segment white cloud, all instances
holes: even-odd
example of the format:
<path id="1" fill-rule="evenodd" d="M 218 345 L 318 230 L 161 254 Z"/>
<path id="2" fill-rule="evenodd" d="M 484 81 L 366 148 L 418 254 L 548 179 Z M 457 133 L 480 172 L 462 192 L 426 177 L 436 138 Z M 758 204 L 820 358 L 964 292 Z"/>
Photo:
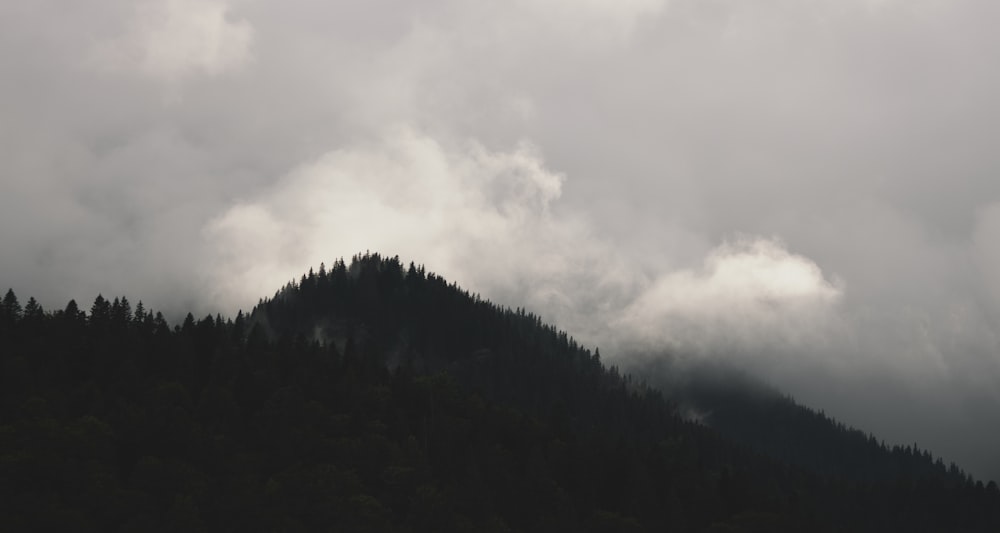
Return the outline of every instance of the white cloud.
<path id="1" fill-rule="evenodd" d="M 592 254 L 578 224 L 551 215 L 550 206 L 561 195 L 563 176 L 547 169 L 531 144 L 522 143 L 506 152 L 490 151 L 473 140 L 449 147 L 408 127 L 396 127 L 376 142 L 334 150 L 288 174 L 271 190 L 233 206 L 206 227 L 205 235 L 222 275 L 224 300 L 244 303 L 298 275 L 304 266 L 329 262 L 343 254 L 369 250 L 393 253 L 421 262 L 473 289 L 499 288 L 511 290 L 526 282 L 537 288 L 571 271 L 588 268 L 573 262 Z M 552 290 L 527 293 L 529 301 L 554 297 Z"/>
<path id="2" fill-rule="evenodd" d="M 842 283 L 827 280 L 819 266 L 807 257 L 789 252 L 780 241 L 773 239 L 743 237 L 719 246 L 709 253 L 700 269 L 683 269 L 662 274 L 626 309 L 617 325 L 635 333 L 653 345 L 670 345 L 682 351 L 758 354 L 762 348 L 793 349 L 815 348 L 817 337 L 837 321 L 834 311 L 843 294 Z"/>
<path id="3" fill-rule="evenodd" d="M 791 253 L 778 240 L 746 237 L 722 244 L 709 253 L 701 270 L 672 270 L 661 264 L 650 273 L 622 259 L 615 244 L 596 234 L 588 223 L 556 209 L 565 177 L 547 168 L 539 152 L 524 142 L 507 151 L 492 151 L 475 141 L 447 144 L 409 127 L 396 127 L 376 141 L 334 150 L 290 172 L 272 188 L 236 204 L 205 227 L 204 234 L 216 278 L 211 281 L 222 301 L 245 306 L 300 274 L 304 267 L 365 250 L 398 253 L 405 260 L 415 260 L 471 289 L 510 305 L 527 306 L 588 342 L 632 343 L 637 340 L 694 349 L 761 351 L 766 348 L 807 347 L 823 334 L 843 291 L 839 284 L 827 280 L 817 264 L 802 255 Z"/>

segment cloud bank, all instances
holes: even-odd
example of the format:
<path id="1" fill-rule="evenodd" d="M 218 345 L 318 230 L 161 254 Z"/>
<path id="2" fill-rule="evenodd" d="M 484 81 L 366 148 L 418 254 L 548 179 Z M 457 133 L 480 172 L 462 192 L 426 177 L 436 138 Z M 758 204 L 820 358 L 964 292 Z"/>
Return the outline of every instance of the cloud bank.
<path id="1" fill-rule="evenodd" d="M 373 143 L 336 149 L 294 170 L 251 199 L 240 200 L 206 225 L 204 235 L 210 252 L 212 300 L 247 305 L 296 276 L 306 266 L 331 260 L 328 250 L 389 250 L 406 258 L 420 258 L 434 270 L 512 306 L 522 306 L 541 311 L 588 342 L 719 354 L 787 348 L 812 349 L 831 321 L 844 288 L 828 280 L 814 261 L 790 252 L 776 239 L 740 236 L 709 251 L 701 268 L 643 272 L 620 255 L 615 244 L 595 231 L 588 219 L 555 211 L 566 177 L 547 169 L 536 148 L 523 142 L 504 152 L 490 151 L 474 140 L 447 146 L 409 127 L 398 126 Z"/>

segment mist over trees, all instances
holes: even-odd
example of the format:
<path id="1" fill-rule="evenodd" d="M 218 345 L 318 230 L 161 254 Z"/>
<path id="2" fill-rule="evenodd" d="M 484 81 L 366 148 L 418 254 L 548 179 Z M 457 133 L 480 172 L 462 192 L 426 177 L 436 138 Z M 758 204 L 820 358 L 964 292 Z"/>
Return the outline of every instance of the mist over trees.
<path id="1" fill-rule="evenodd" d="M 3 375 L 0 410 L 0 522 L 11 530 L 176 531 L 267 531 L 290 530 L 403 531 L 991 531 L 1000 530 L 1000 492 L 994 482 L 982 483 L 914 446 L 887 447 L 874 436 L 847 428 L 778 394 L 762 393 L 732 380 L 701 379 L 688 388 L 657 388 L 602 362 L 601 357 L 528 311 L 497 306 L 418 266 L 374 253 L 310 270 L 244 315 L 187 317 L 177 326 L 128 298 L 98 296 L 86 312 L 73 300 L 60 310 L 46 311 L 32 298 L 23 305 L 11 289 L 0 304 L 0 343 Z M 691 405 L 709 412 L 706 426 L 684 415 Z"/>

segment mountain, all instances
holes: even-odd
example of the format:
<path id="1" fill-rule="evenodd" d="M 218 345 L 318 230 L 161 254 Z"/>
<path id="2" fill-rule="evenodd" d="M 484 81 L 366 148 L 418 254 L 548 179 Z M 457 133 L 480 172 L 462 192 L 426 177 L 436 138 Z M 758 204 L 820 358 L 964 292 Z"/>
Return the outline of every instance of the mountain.
<path id="1" fill-rule="evenodd" d="M 9 530 L 418 531 L 1000 531 L 1000 496 L 994 483 L 986 485 L 911 449 L 904 456 L 779 396 L 757 395 L 751 404 L 745 388 L 725 384 L 659 390 L 621 372 L 533 314 L 492 304 L 415 265 L 404 267 L 397 259 L 368 254 L 309 273 L 235 319 L 188 317 L 177 327 L 123 298 L 96 300 L 87 314 L 74 302 L 51 314 L 31 300 L 23 309 L 10 291 L 0 307 L 3 385 L 0 401 L 0 520 Z M 682 415 L 692 404 L 713 412 L 707 426 Z"/>
<path id="2" fill-rule="evenodd" d="M 935 458 L 916 444 L 887 446 L 874 435 L 846 426 L 824 414 L 797 404 L 795 400 L 735 369 L 722 364 L 700 361 L 677 361 L 675 356 L 663 355 L 635 369 L 677 406 L 679 411 L 733 440 L 766 455 L 826 476 L 842 478 L 860 482 L 888 482 L 908 478 L 934 479 L 951 484 L 973 483 L 972 479 L 952 463 L 946 466 L 941 458 Z"/>

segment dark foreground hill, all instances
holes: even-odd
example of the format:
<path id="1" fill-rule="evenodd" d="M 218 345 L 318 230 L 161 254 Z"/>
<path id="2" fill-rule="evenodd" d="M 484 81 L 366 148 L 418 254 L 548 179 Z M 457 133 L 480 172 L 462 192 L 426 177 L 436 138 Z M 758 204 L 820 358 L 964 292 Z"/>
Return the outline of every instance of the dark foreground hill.
<path id="1" fill-rule="evenodd" d="M 531 314 L 492 305 L 419 268 L 373 254 L 305 276 L 255 308 L 250 316 L 189 318 L 176 327 L 124 299 L 97 299 L 87 314 L 71 302 L 64 310 L 47 314 L 32 300 L 22 309 L 10 292 L 0 311 L 0 339 L 3 379 L 0 402 L 0 521 L 4 530 L 219 531 L 1000 531 L 1000 499 L 995 484 L 984 486 L 922 454 L 910 453 L 892 468 L 870 470 L 842 457 L 828 462 L 817 459 L 854 441 L 809 451 L 816 442 L 753 437 L 779 427 L 824 427 L 832 421 L 788 422 L 786 411 L 757 407 L 750 416 L 760 428 L 727 432 L 743 443 L 678 416 L 675 403 L 601 363 L 600 358 Z M 894 452 L 865 439 L 874 466 L 893 462 Z M 772 447 L 785 445 L 794 454 L 786 461 Z M 781 424 L 768 427 L 770 412 Z M 711 400 L 728 406 L 724 394 Z"/>

